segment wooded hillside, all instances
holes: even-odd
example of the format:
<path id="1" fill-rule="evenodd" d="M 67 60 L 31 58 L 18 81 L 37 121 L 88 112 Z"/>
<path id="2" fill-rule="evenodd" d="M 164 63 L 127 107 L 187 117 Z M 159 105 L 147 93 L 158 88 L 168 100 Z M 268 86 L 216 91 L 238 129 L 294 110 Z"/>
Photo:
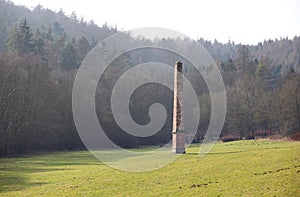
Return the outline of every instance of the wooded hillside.
<path id="1" fill-rule="evenodd" d="M 119 31 L 116 27 L 111 27 L 106 24 L 99 28 L 93 21 L 87 22 L 73 14 L 67 17 L 62 11 L 57 13 L 39 6 L 32 10 L 24 7 L 17 6 L 8 1 L 0 0 L 0 155 L 9 155 L 25 153 L 36 151 L 43 151 L 85 149 L 75 129 L 72 113 L 71 100 L 73 81 L 78 68 L 88 52 L 106 37 Z M 231 42 L 225 43 L 213 42 L 200 39 L 196 42 L 201 43 L 212 56 L 220 68 L 227 91 L 227 114 L 222 136 L 237 136 L 241 138 L 251 138 L 258 135 L 264 136 L 272 134 L 290 135 L 300 130 L 300 36 L 292 38 L 280 38 L 276 40 L 267 40 L 252 46 L 238 44 Z M 145 125 L 148 121 L 148 107 L 154 100 L 163 104 L 168 112 L 167 120 L 162 130 L 153 136 L 146 138 L 133 137 L 123 132 L 113 119 L 107 106 L 113 83 L 120 74 L 140 62 L 135 57 L 128 55 L 120 66 L 116 61 L 102 79 L 105 83 L 99 83 L 96 97 L 98 118 L 109 132 L 109 137 L 118 144 L 125 147 L 133 147 L 142 145 L 163 144 L 171 139 L 172 111 L 172 93 L 168 88 L 149 85 L 140 90 L 140 94 L 148 94 L 147 99 L 143 99 L 137 94 L 132 97 L 132 116 L 137 122 Z M 187 69 L 185 74 L 197 92 L 201 109 L 201 117 L 196 141 L 200 140 L 204 135 L 210 120 L 210 99 L 206 85 L 200 75 L 192 69 Z M 176 43 L 176 40 L 167 39 L 160 42 Z M 162 57 L 163 61 L 168 62 L 168 57 Z M 146 55 L 153 56 L 151 51 Z M 263 132 L 257 135 L 257 131 Z"/>

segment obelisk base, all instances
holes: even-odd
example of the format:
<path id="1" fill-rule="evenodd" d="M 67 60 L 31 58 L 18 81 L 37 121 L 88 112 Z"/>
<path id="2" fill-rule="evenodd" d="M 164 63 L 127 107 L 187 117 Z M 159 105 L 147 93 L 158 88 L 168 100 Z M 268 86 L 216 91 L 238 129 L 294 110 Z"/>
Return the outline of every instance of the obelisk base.
<path id="1" fill-rule="evenodd" d="M 172 132 L 172 153 L 179 154 L 183 154 L 187 153 L 185 151 L 185 136 L 184 131 L 177 130 L 179 131 L 176 132 Z"/>

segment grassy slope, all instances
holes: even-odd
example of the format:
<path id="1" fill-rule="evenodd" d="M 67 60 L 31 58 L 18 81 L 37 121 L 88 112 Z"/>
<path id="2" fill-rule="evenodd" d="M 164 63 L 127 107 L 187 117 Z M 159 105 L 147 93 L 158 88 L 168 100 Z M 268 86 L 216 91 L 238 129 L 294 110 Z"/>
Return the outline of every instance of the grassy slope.
<path id="1" fill-rule="evenodd" d="M 260 141 L 241 141 L 229 143 L 217 144 L 211 152 L 203 158 L 198 157 L 199 148 L 195 147 L 189 148 L 186 155 L 182 156 L 172 164 L 158 170 L 144 173 L 129 173 L 110 168 L 97 160 L 87 152 L 77 152 L 55 153 L 25 158 L 0 158 L 0 196 L 35 196 L 39 195 L 48 196 L 143 196 L 265 196 L 300 196 L 300 142 L 283 142 L 258 140 Z"/>

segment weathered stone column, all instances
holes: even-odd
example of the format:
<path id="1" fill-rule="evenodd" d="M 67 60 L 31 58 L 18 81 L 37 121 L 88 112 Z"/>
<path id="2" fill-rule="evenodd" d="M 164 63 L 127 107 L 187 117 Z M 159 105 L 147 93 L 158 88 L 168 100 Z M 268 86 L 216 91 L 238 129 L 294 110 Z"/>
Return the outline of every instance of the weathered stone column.
<path id="1" fill-rule="evenodd" d="M 183 74 L 183 70 L 182 63 L 180 62 L 176 62 L 174 70 L 174 99 L 173 114 L 173 118 L 172 139 L 172 153 L 178 153 L 182 154 L 185 153 L 185 137 L 184 129 L 183 108 L 184 110 L 183 101 L 183 80 L 182 76 Z"/>

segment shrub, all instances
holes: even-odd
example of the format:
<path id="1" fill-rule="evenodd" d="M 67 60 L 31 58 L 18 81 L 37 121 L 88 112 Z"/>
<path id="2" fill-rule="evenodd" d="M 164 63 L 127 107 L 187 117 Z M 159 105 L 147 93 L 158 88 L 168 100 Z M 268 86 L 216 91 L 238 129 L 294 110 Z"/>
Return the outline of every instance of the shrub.
<path id="1" fill-rule="evenodd" d="M 300 131 L 294 133 L 289 137 L 293 140 L 296 141 L 300 141 Z"/>
<path id="2" fill-rule="evenodd" d="M 275 140 L 287 140 L 287 137 L 280 135 L 272 135 L 268 137 L 270 138 L 268 139 Z"/>
<path id="3" fill-rule="evenodd" d="M 250 135 L 251 136 L 248 136 L 244 139 L 248 140 L 252 140 L 256 138 L 255 137 Z"/>
<path id="4" fill-rule="evenodd" d="M 239 137 L 233 136 L 224 136 L 221 138 L 223 142 L 226 142 L 235 141 L 239 140 Z"/>

